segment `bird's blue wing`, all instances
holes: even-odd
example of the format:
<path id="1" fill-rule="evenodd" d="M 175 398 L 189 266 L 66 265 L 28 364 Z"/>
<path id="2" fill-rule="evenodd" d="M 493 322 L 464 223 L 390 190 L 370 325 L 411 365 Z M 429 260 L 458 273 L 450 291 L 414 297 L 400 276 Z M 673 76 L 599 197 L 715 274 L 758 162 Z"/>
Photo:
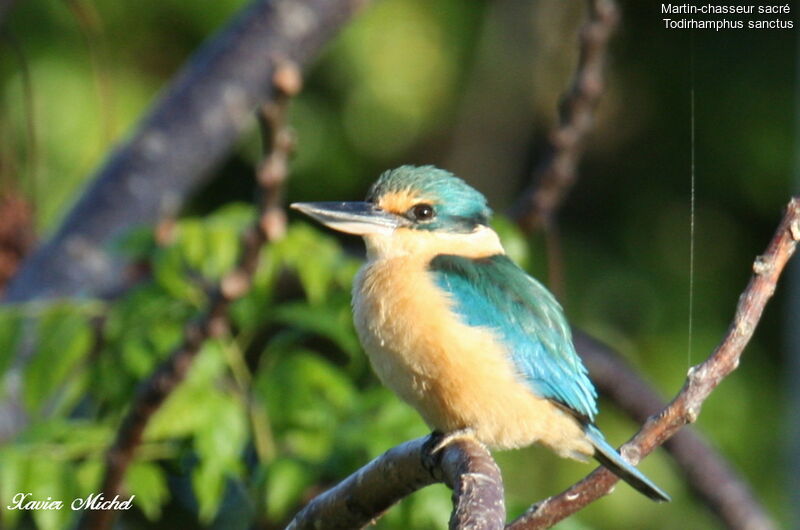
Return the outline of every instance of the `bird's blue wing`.
<path id="1" fill-rule="evenodd" d="M 592 421 L 596 413 L 596 392 L 581 361 L 575 352 L 569 327 L 559 304 L 548 290 L 512 262 L 507 256 L 498 254 L 490 257 L 475 259 L 452 255 L 439 255 L 432 260 L 429 266 L 438 286 L 447 292 L 455 302 L 455 309 L 468 325 L 492 328 L 505 344 L 517 369 L 536 394 L 566 406 L 579 416 Z"/>

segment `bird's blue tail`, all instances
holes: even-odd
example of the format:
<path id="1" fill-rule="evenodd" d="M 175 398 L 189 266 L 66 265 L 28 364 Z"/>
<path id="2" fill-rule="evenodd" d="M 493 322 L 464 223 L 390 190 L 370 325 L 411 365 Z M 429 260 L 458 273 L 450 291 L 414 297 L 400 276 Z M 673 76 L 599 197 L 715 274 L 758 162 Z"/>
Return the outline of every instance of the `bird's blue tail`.
<path id="1" fill-rule="evenodd" d="M 595 459 L 634 488 L 654 501 L 667 502 L 671 500 L 670 496 L 657 486 L 632 465 L 623 459 L 620 455 L 605 439 L 603 435 L 594 425 L 588 424 L 585 428 L 585 432 L 589 440 L 595 448 Z"/>

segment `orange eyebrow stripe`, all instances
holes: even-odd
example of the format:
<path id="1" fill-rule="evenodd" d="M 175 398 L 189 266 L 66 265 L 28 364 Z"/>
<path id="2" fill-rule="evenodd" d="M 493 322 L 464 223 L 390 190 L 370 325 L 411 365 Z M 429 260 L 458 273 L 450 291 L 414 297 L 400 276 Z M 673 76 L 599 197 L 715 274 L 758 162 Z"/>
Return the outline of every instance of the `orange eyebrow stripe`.
<path id="1" fill-rule="evenodd" d="M 380 197 L 378 203 L 378 207 L 385 211 L 397 214 L 403 214 L 411 207 L 420 202 L 420 198 L 409 190 L 404 190 L 400 191 L 387 193 Z"/>

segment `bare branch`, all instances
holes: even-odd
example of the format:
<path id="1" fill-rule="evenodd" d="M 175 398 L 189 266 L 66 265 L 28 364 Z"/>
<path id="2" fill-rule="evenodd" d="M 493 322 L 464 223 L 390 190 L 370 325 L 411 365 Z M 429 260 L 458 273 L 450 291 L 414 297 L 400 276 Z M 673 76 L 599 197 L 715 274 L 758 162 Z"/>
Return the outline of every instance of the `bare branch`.
<path id="1" fill-rule="evenodd" d="M 486 447 L 474 441 L 462 442 L 457 446 L 459 450 L 443 452 L 441 466 L 445 483 L 453 489 L 454 510 L 451 515 L 449 526 L 451 530 L 467 529 L 472 530 L 499 530 L 504 528 L 506 515 L 504 496 L 504 488 L 499 468 Z"/>
<path id="2" fill-rule="evenodd" d="M 547 154 L 532 176 L 530 185 L 509 212 L 521 227 L 529 230 L 550 224 L 559 205 L 577 178 L 576 169 L 583 151 L 584 141 L 594 122 L 594 111 L 605 87 L 604 71 L 609 40 L 618 23 L 618 10 L 614 0 L 589 0 L 590 18 L 581 31 L 579 59 L 575 75 L 570 89 L 563 97 L 560 107 L 559 126 L 551 132 Z"/>
<path id="3" fill-rule="evenodd" d="M 548 155 L 534 173 L 531 185 L 512 210 L 512 214 L 523 228 L 529 231 L 539 228 L 546 229 L 551 288 L 558 294 L 564 294 L 563 267 L 557 228 L 554 217 L 563 199 L 577 178 L 576 170 L 582 150 L 582 143 L 592 126 L 593 113 L 603 89 L 603 70 L 610 38 L 619 19 L 614 1 L 590 0 L 590 19 L 582 30 L 580 57 L 571 90 L 564 97 L 561 107 L 561 124 L 552 134 Z M 666 447 L 686 475 L 689 484 L 715 513 L 731 528 L 769 528 L 774 526 L 746 484 L 715 450 L 697 432 L 686 430 L 668 442 Z M 589 368 L 592 379 L 601 391 L 639 422 L 644 422 L 649 415 L 664 408 L 664 403 L 641 378 L 610 350 L 579 331 L 575 336 L 577 348 Z"/>
<path id="4" fill-rule="evenodd" d="M 271 84 L 278 63 L 286 59 L 302 67 L 307 66 L 319 51 L 366 0 L 254 0 L 238 17 L 194 55 L 131 137 L 109 157 L 51 239 L 26 260 L 21 270 L 9 285 L 5 301 L 18 302 L 41 298 L 79 295 L 102 296 L 119 289 L 125 283 L 124 260 L 108 252 L 108 243 L 131 226 L 144 223 L 154 224 L 158 219 L 174 215 L 192 189 L 204 181 L 210 170 L 228 151 L 246 125 L 253 112 L 261 103 L 274 100 L 276 94 Z"/>
<path id="5" fill-rule="evenodd" d="M 286 530 L 327 530 L 361 528 L 374 521 L 395 503 L 417 490 L 434 483 L 444 482 L 453 488 L 454 508 L 450 522 L 450 529 L 483 529 L 490 530 L 503 528 L 505 517 L 502 482 L 499 470 L 486 447 L 471 438 L 459 438 L 432 455 L 432 450 L 442 436 L 435 434 L 407 442 L 388 451 L 351 475 L 333 488 L 315 498 L 295 516 Z"/>
<path id="6" fill-rule="evenodd" d="M 746 482 L 704 438 L 699 432 L 690 428 L 685 428 L 665 443 L 665 448 L 672 456 L 684 474 L 688 484 L 718 516 L 728 529 L 767 529 L 775 526 L 753 494 Z M 578 330 L 574 337 L 577 350 L 589 370 L 591 379 L 601 394 L 606 396 L 638 423 L 644 423 L 649 416 L 663 409 L 666 403 L 636 371 L 622 358 L 607 346 Z"/>
<path id="7" fill-rule="evenodd" d="M 185 326 L 183 341 L 143 384 L 119 429 L 114 443 L 106 455 L 106 472 L 102 487 L 103 497 L 110 499 L 119 494 L 124 476 L 150 420 L 169 396 L 184 379 L 191 365 L 205 340 L 223 333 L 229 326 L 227 311 L 232 302 L 247 293 L 257 266 L 262 245 L 271 240 L 272 233 L 268 230 L 274 223 L 276 205 L 270 195 L 279 194 L 287 175 L 287 160 L 293 144 L 285 123 L 287 101 L 300 89 L 300 71 L 294 63 L 282 61 L 275 71 L 273 83 L 278 95 L 271 107 L 264 109 L 265 120 L 273 130 L 272 140 L 265 145 L 271 149 L 259 173 L 263 196 L 258 217 L 252 226 L 241 234 L 242 252 L 236 267 L 222 279 L 219 285 L 210 292 L 207 312 Z M 97 530 L 109 528 L 116 514 L 113 510 L 96 510 L 88 512 L 81 526 L 86 529 Z M 269 178 L 264 177 L 264 167 L 269 167 Z M 287 78 L 295 79 L 295 83 L 286 83 Z"/>
<path id="8" fill-rule="evenodd" d="M 672 402 L 657 415 L 649 418 L 641 430 L 627 443 L 621 449 L 622 454 L 634 464 L 674 435 L 685 425 L 697 419 L 704 401 L 722 380 L 734 370 L 761 317 L 764 307 L 773 294 L 779 277 L 785 265 L 794 252 L 800 236 L 800 198 L 795 197 L 789 202 L 785 215 L 765 253 L 757 257 L 753 265 L 753 275 L 747 287 L 740 297 L 734 318 L 724 339 L 707 360 L 691 368 L 684 386 Z M 549 527 L 587 505 L 601 496 L 608 494 L 618 478 L 606 469 L 600 467 L 583 480 L 560 494 L 549 498 L 535 505 L 507 528 L 515 530 L 526 530 Z"/>
<path id="9" fill-rule="evenodd" d="M 287 527 L 287 530 L 327 530 L 361 528 L 380 516 L 392 505 L 413 492 L 438 481 L 423 464 L 423 448 L 430 438 L 426 437 L 407 442 L 388 451 L 364 466 L 333 488 L 316 497 L 297 514 Z"/>

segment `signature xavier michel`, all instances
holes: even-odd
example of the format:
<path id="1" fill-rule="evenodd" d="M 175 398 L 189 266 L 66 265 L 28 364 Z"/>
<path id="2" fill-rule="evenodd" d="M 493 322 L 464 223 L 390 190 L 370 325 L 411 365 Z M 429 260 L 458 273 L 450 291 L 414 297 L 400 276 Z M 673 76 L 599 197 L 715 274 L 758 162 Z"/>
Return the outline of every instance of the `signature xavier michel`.
<path id="1" fill-rule="evenodd" d="M 69 506 L 73 511 L 84 510 L 127 510 L 131 508 L 135 495 L 131 495 L 127 500 L 121 500 L 117 494 L 113 499 L 107 499 L 101 494 L 91 494 L 84 498 L 77 498 L 73 499 Z M 36 499 L 32 499 L 32 493 L 25 493 L 21 492 L 14 495 L 10 504 L 5 507 L 9 510 L 60 510 L 64 508 L 64 501 L 60 500 L 54 500 L 48 496 L 46 500 Z"/>

